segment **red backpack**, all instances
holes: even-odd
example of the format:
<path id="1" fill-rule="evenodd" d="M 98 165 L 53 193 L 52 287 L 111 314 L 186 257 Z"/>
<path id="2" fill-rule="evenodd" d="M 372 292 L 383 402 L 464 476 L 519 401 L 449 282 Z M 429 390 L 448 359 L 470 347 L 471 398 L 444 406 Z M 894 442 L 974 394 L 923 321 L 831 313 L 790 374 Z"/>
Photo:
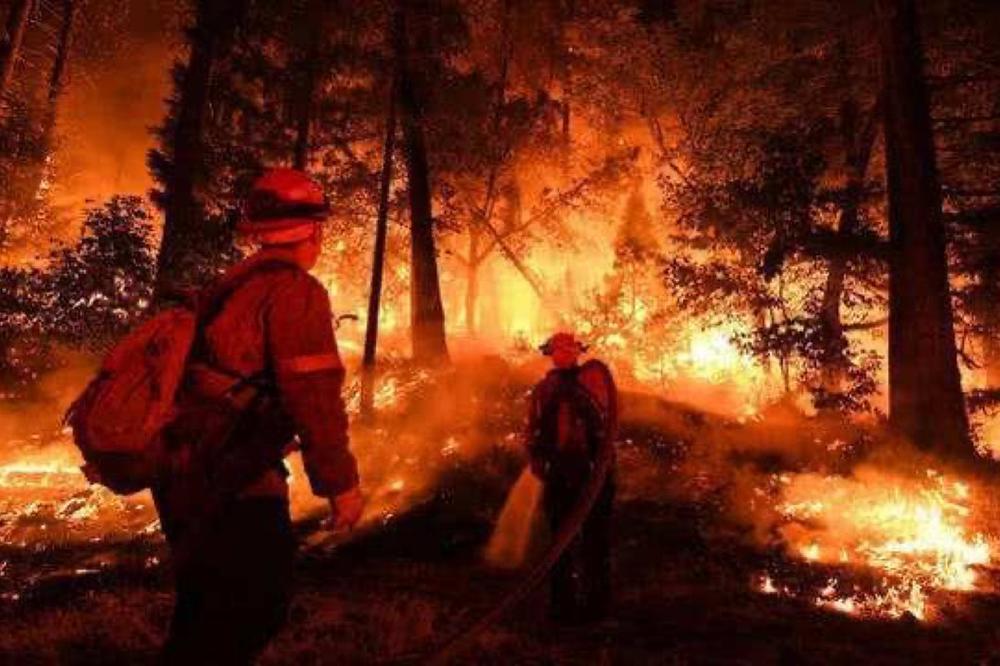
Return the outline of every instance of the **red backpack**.
<path id="1" fill-rule="evenodd" d="M 211 288 L 194 300 L 202 303 L 172 308 L 159 313 L 120 340 L 105 358 L 97 375 L 69 408 L 64 421 L 72 427 L 74 440 L 86 463 L 82 468 L 89 481 L 104 485 L 118 494 L 129 494 L 151 487 L 159 476 L 166 459 L 162 430 L 177 417 L 176 400 L 198 333 L 222 308 L 229 296 L 267 265 L 261 264 L 216 288 Z M 236 377 L 232 383 L 240 384 L 244 378 Z"/>
<path id="2" fill-rule="evenodd" d="M 163 454 L 160 432 L 173 418 L 175 396 L 180 385 L 197 329 L 195 312 L 190 308 L 178 307 L 159 313 L 120 340 L 104 360 L 98 374 L 69 408 L 65 420 L 72 427 L 74 440 L 86 463 L 82 469 L 89 480 L 106 486 L 118 494 L 129 494 L 151 486 L 157 474 Z"/>
<path id="3" fill-rule="evenodd" d="M 606 438 L 614 439 L 617 423 L 617 392 L 609 370 L 599 360 L 593 359 L 577 368 L 561 371 L 554 375 L 554 387 L 541 406 L 538 428 L 533 448 L 551 461 L 555 461 L 565 475 L 584 477 L 588 472 L 590 462 L 596 457 L 602 443 Z"/>

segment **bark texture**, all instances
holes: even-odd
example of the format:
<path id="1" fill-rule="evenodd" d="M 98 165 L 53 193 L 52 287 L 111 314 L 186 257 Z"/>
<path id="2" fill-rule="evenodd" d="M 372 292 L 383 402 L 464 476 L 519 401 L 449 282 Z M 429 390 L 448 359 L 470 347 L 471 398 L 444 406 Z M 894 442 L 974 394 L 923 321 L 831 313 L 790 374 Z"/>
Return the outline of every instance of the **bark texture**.
<path id="1" fill-rule="evenodd" d="M 327 15 L 331 2 L 327 0 L 307 0 L 302 17 L 302 23 L 299 27 L 301 56 L 298 63 L 299 87 L 299 96 L 295 111 L 296 138 L 293 151 L 293 164 L 296 169 L 306 170 L 309 164 L 311 144 L 311 131 L 315 113 L 315 94 L 320 78 L 320 57 Z"/>
<path id="2" fill-rule="evenodd" d="M 962 456 L 973 454 L 958 367 L 946 253 L 946 237 L 942 214 L 942 201 L 933 140 L 927 89 L 922 69 L 923 59 L 915 0 L 877 0 L 882 57 L 885 137 L 891 250 L 890 255 L 889 381 L 890 421 L 897 431 L 919 446 Z"/>
<path id="3" fill-rule="evenodd" d="M 204 136 L 213 72 L 219 59 L 234 36 L 246 12 L 247 0 L 198 0 L 196 8 L 196 21 L 190 32 L 190 55 L 179 85 L 176 120 L 169 138 L 170 165 L 164 188 L 164 227 L 157 268 L 157 293 L 161 296 L 171 288 L 184 283 L 188 275 L 196 271 L 199 261 L 198 246 L 204 239 L 204 210 L 198 190 L 205 177 L 205 151 Z"/>
<path id="4" fill-rule="evenodd" d="M 413 22 L 411 15 L 412 3 L 402 0 L 395 21 L 395 47 L 399 78 L 398 93 L 406 160 L 411 226 L 411 319 L 412 353 L 415 360 L 427 363 L 435 363 L 448 360 L 444 314 L 440 289 L 433 221 L 430 176 L 423 124 L 422 79 L 410 46 L 409 24 Z"/>

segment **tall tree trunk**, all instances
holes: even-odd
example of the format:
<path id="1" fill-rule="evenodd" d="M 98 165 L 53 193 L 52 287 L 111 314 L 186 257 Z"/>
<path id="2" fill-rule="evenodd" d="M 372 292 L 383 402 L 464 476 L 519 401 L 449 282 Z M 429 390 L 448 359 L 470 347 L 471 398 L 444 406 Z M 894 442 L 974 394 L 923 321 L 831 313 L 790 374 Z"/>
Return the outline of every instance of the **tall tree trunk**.
<path id="1" fill-rule="evenodd" d="M 922 69 L 923 54 L 914 0 L 877 0 L 883 71 L 884 117 L 891 253 L 890 257 L 889 378 L 890 420 L 896 430 L 923 448 L 935 448 L 953 455 L 973 456 L 958 366 L 946 255 L 946 236 L 942 216 L 942 202 L 929 109 L 928 95 Z"/>
<path id="2" fill-rule="evenodd" d="M 43 142 L 49 152 L 53 150 L 53 140 L 57 118 L 59 100 L 65 87 L 65 82 L 79 7 L 79 0 L 62 0 L 62 22 L 59 33 L 55 56 L 49 78 L 47 104 L 42 121 L 43 135 Z M 27 167 L 30 175 L 33 191 L 36 195 L 41 193 L 42 186 L 51 169 L 50 161 L 44 159 Z"/>
<path id="3" fill-rule="evenodd" d="M 300 60 L 298 64 L 299 76 L 299 93 L 295 110 L 296 134 L 293 156 L 293 164 L 296 169 L 305 170 L 309 164 L 311 134 L 315 105 L 315 92 L 318 84 L 320 65 L 319 61 L 329 0 L 307 0 L 300 28 L 301 35 Z"/>
<path id="4" fill-rule="evenodd" d="M 479 273 L 483 259 L 480 255 L 480 247 L 481 235 L 478 228 L 472 226 L 469 230 L 468 260 L 466 264 L 465 322 L 467 334 L 474 336 L 477 332 L 477 323 L 479 288 Z"/>
<path id="5" fill-rule="evenodd" d="M 392 178 L 396 137 L 396 84 L 394 80 L 390 93 L 389 108 L 383 154 L 383 161 L 380 185 L 379 206 L 374 247 L 372 272 L 362 366 L 360 411 L 362 418 L 370 420 L 374 414 L 374 387 L 377 344 L 387 233 L 388 211 Z"/>
<path id="6" fill-rule="evenodd" d="M 411 329 L 413 358 L 419 362 L 434 363 L 448 360 L 444 314 L 441 296 L 433 224 L 430 177 L 423 125 L 421 91 L 422 78 L 413 61 L 407 30 L 407 17 L 405 9 L 397 12 L 394 29 L 397 64 L 399 68 L 399 100 L 406 159 L 411 225 Z M 411 4 L 403 0 L 403 7 Z"/>
<path id="7" fill-rule="evenodd" d="M 1000 389 L 1000 334 L 996 333 L 1000 330 L 1000 321 L 993 324 L 992 330 L 995 332 L 988 336 L 984 342 L 984 362 L 986 373 L 986 381 L 988 386 L 995 389 Z"/>
<path id="8" fill-rule="evenodd" d="M 5 31 L 0 40 L 0 101 L 7 95 L 17 61 L 20 56 L 20 51 L 27 25 L 32 2 L 28 0 L 14 0 L 9 10 Z"/>
<path id="9" fill-rule="evenodd" d="M 54 122 L 56 106 L 65 86 L 66 73 L 68 68 L 69 54 L 73 41 L 75 27 L 79 6 L 78 0 L 63 0 L 62 6 L 63 14 L 55 57 L 49 80 L 48 101 L 53 122 Z"/>
<path id="10" fill-rule="evenodd" d="M 204 211 L 198 190 L 205 180 L 204 129 L 209 103 L 209 93 L 216 63 L 231 41 L 244 17 L 248 0 L 197 0 L 196 21 L 190 36 L 191 45 L 189 59 L 181 79 L 176 122 L 169 140 L 170 166 L 165 185 L 164 226 L 157 267 L 157 294 L 161 297 L 171 288 L 190 280 L 190 276 L 199 272 L 199 263 L 205 259 L 196 251 L 208 236 L 204 227 Z"/>

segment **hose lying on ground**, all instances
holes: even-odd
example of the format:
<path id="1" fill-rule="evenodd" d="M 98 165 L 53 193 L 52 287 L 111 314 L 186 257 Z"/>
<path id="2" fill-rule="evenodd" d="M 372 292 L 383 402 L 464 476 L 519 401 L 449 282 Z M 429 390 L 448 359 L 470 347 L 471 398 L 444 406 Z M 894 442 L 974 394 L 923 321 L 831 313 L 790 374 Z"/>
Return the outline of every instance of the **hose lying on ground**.
<path id="1" fill-rule="evenodd" d="M 607 408 L 609 425 L 600 444 L 588 482 L 582 490 L 576 503 L 554 536 L 549 548 L 524 579 L 486 613 L 473 623 L 451 634 L 432 648 L 418 655 L 411 655 L 394 663 L 424 663 L 434 666 L 443 666 L 470 647 L 481 632 L 499 620 L 508 612 L 522 601 L 540 585 L 582 529 L 608 479 L 614 458 L 615 425 L 617 421 L 617 404 L 613 380 L 601 363 L 609 387 Z"/>
<path id="2" fill-rule="evenodd" d="M 527 577 L 494 607 L 468 628 L 448 638 L 426 663 L 436 666 L 442 666 L 470 646 L 481 632 L 500 619 L 510 610 L 522 601 L 540 585 L 579 533 L 596 502 L 608 477 L 613 457 L 613 448 L 610 442 L 601 448 L 608 452 L 604 455 L 599 455 L 592 474 L 577 503 L 557 532 L 549 549 L 529 573 Z"/>

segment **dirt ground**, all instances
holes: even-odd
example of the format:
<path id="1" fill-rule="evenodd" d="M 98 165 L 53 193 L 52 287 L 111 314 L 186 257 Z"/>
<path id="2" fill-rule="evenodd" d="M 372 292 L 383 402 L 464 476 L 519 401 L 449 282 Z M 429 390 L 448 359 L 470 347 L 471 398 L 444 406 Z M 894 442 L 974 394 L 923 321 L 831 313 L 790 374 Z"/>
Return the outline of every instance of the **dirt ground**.
<path id="1" fill-rule="evenodd" d="M 671 413 L 668 418 L 646 419 L 650 405 L 628 405 L 619 458 L 619 498 L 616 506 L 615 609 L 612 617 L 601 624 L 567 629 L 548 622 L 544 587 L 499 624 L 484 632 L 459 662 L 477 664 L 1000 664 L 1000 596 L 989 593 L 955 594 L 940 600 L 946 610 L 933 622 L 920 622 L 910 616 L 890 620 L 862 619 L 817 607 L 809 598 L 762 594 L 753 581 L 763 571 L 779 570 L 802 586 L 820 586 L 828 572 L 792 561 L 778 548 L 764 548 L 747 538 L 747 527 L 732 521 L 717 494 L 680 492 L 691 483 L 677 471 L 697 445 L 690 433 L 704 425 L 704 415 L 661 403 L 654 408 Z M 494 570 L 482 562 L 481 551 L 521 461 L 500 450 L 448 468 L 432 494 L 389 522 L 361 531 L 356 538 L 334 548 L 302 548 L 298 568 L 298 590 L 288 625 L 263 658 L 262 664 L 372 664 L 416 654 L 444 635 L 466 625 L 496 602 L 525 572 Z M 0 664 L 152 664 L 170 613 L 169 574 L 160 538 L 140 531 L 116 542 L 114 565 L 85 570 L 81 545 L 33 551 L 31 545 L 5 543 L 0 550 L 0 587 L 7 589 L 0 602 Z M 31 588 L 14 595 L 12 578 L 34 570 L 64 572 L 33 578 Z M 315 526 L 309 523 L 298 526 L 305 541 Z"/>

